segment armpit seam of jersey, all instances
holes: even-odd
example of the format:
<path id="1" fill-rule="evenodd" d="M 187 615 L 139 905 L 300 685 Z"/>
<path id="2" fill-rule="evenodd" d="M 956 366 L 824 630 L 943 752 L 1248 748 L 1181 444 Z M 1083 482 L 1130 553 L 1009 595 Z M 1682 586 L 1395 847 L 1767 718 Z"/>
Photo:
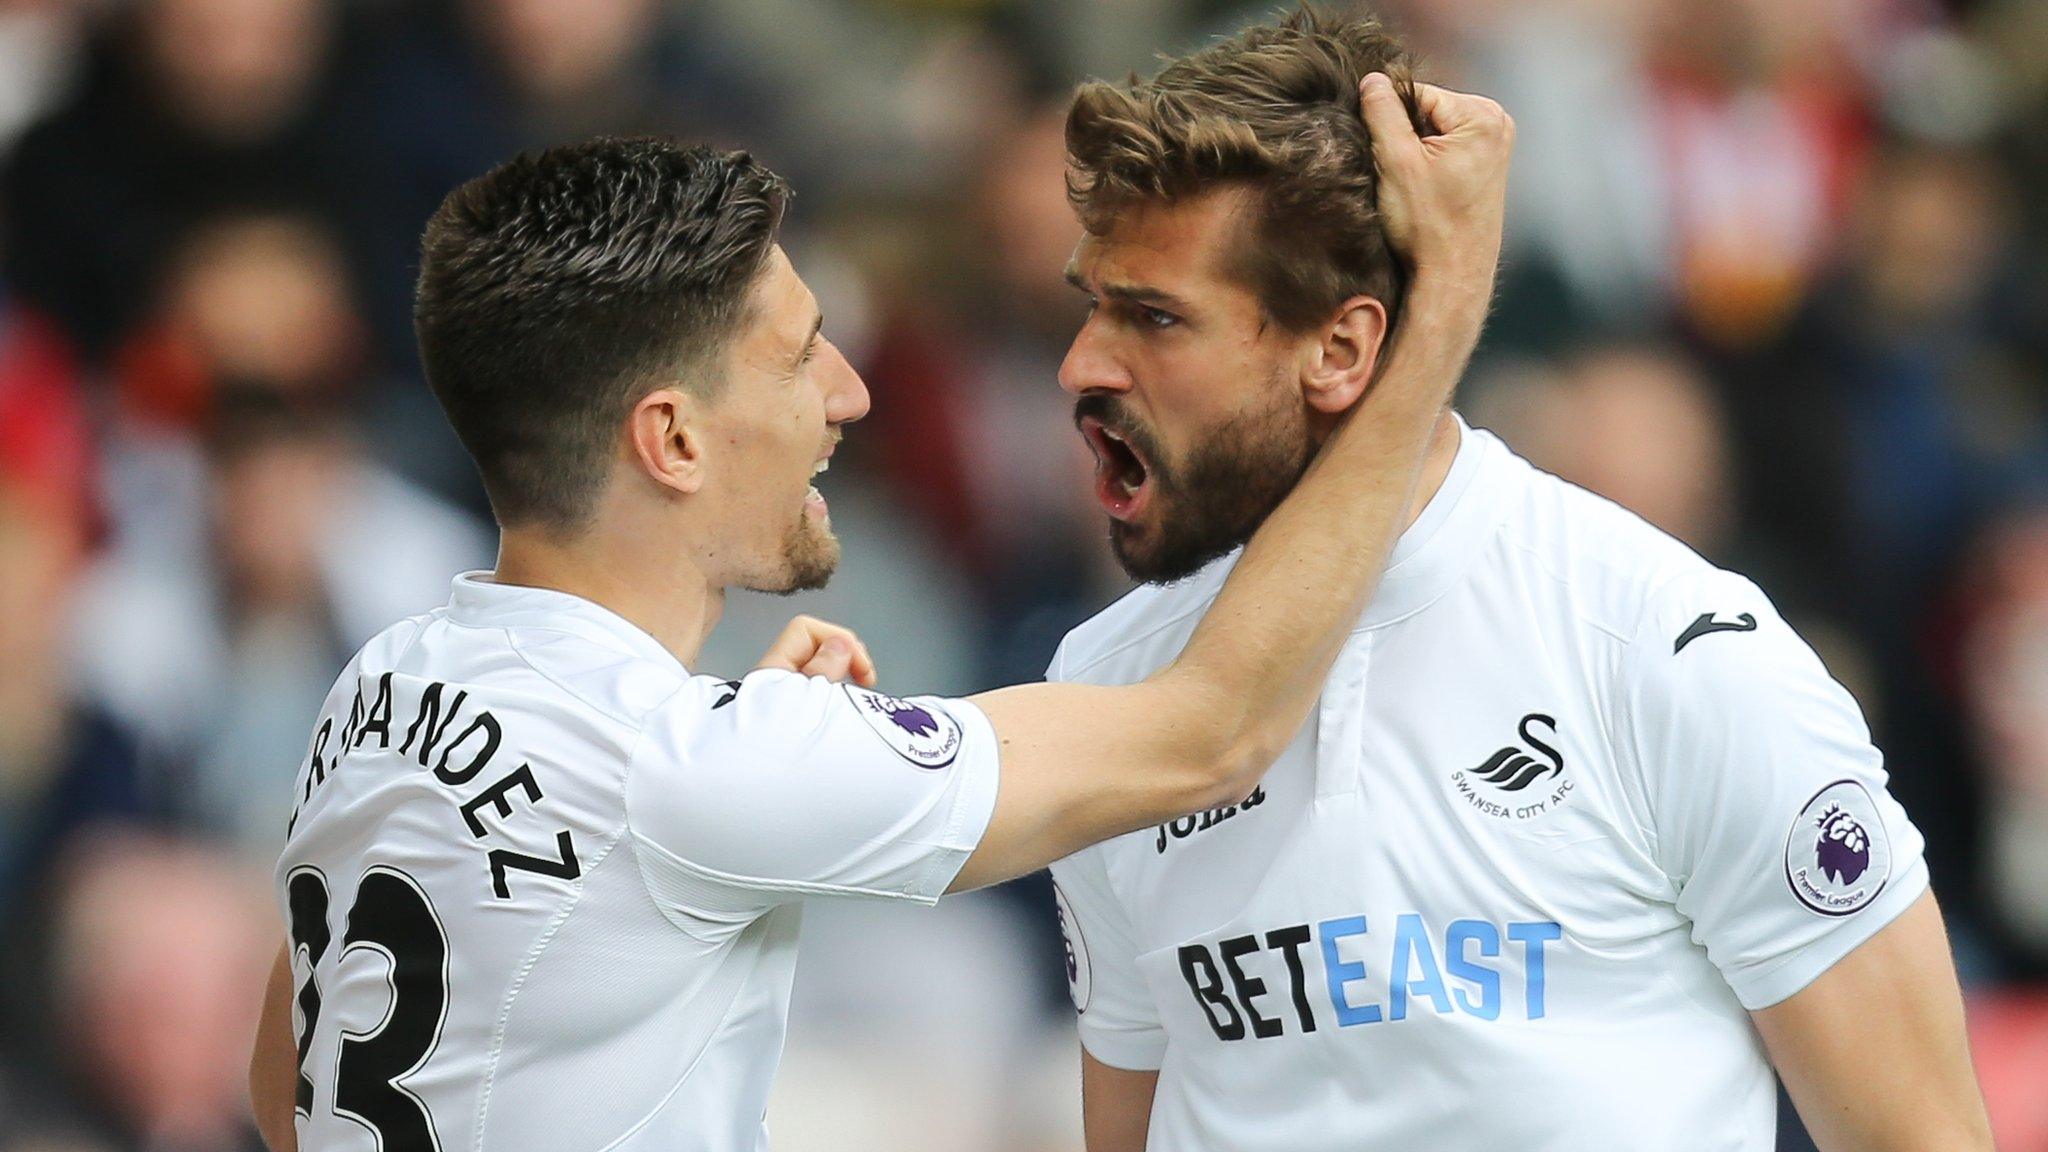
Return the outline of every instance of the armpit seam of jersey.
<path id="1" fill-rule="evenodd" d="M 479 1095 L 475 1124 L 476 1142 L 472 1147 L 481 1151 L 492 1092 L 495 1084 L 510 1014 L 528 976 L 568 918 L 579 908 L 585 887 L 579 882 L 576 886 L 576 894 L 546 928 L 510 979 L 493 1030 L 486 1063 L 486 1074 Z M 623 830 L 603 847 L 583 872 L 586 877 L 595 872 L 626 837 Z"/>
<path id="2" fill-rule="evenodd" d="M 835 885 L 801 881 L 772 881 L 727 873 L 690 862 L 636 831 L 630 830 L 637 845 L 647 848 L 682 870 L 702 880 L 763 892 L 783 892 L 803 895 L 860 896 L 913 901 L 927 905 L 936 903 L 936 898 L 893 890 Z"/>

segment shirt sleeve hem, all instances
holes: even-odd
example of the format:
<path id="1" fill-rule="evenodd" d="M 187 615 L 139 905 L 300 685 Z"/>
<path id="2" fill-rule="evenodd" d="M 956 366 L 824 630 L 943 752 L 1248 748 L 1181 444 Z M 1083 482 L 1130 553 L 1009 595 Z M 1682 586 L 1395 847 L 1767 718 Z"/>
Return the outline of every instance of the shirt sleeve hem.
<path id="1" fill-rule="evenodd" d="M 1929 887 L 1929 877 L 1924 860 L 1916 858 L 1906 873 L 1895 880 L 1870 908 L 1845 920 L 1838 929 L 1730 983 L 1742 1005 L 1752 1012 L 1773 1006 L 1798 993 L 1910 908 Z"/>
<path id="2" fill-rule="evenodd" d="M 949 888 L 984 837 L 992 818 L 1000 784 L 1001 757 L 993 726 L 980 709 L 967 700 L 947 699 L 942 706 L 963 726 L 963 762 L 956 767 L 966 775 L 960 783 L 944 840 L 958 848 L 936 855 L 909 896 L 927 904 L 935 903 Z M 974 748 L 986 749 L 985 754 L 972 754 Z"/>
<path id="3" fill-rule="evenodd" d="M 1166 1041 L 1164 1034 L 1159 1032 L 1106 1032 L 1084 1026 L 1078 1030 L 1082 1044 L 1089 1055 L 1102 1064 L 1125 1071 L 1158 1071 L 1163 1063 Z"/>

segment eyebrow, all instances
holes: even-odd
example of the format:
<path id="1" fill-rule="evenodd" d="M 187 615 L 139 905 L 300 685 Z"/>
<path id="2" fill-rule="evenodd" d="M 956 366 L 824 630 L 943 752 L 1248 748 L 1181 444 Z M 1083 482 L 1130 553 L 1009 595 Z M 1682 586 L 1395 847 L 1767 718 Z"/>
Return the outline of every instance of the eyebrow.
<path id="1" fill-rule="evenodd" d="M 1129 303 L 1159 307 L 1182 312 L 1191 311 L 1192 304 L 1173 294 L 1151 286 L 1123 284 L 1104 284 L 1098 290 L 1088 287 L 1076 267 L 1070 265 L 1063 272 L 1064 279 L 1076 289 L 1093 294 L 1098 292 L 1102 296 Z"/>

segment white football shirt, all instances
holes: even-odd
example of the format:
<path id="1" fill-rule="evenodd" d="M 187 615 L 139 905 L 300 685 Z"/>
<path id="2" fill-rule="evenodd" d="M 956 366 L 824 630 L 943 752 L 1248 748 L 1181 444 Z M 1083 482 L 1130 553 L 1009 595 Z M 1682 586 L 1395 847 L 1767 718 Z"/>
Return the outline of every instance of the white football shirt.
<path id="1" fill-rule="evenodd" d="M 1149 1148 L 1351 1152 L 1362 1148 L 1760 1151 L 1773 1145 L 1776 1089 L 1747 1012 L 1792 995 L 1900 913 L 1927 887 L 1920 836 L 1886 790 L 1886 775 L 1857 706 L 1751 582 L 1713 566 L 1619 507 L 1529 467 L 1492 435 L 1460 426 L 1461 444 L 1446 482 L 1399 542 L 1382 585 L 1342 650 L 1312 718 L 1246 802 L 1115 839 L 1054 865 L 1081 1036 L 1091 1055 L 1114 1067 L 1160 1071 Z M 1228 557 L 1178 585 L 1140 588 L 1067 636 L 1048 674 L 1054 679 L 1118 685 L 1143 678 L 1178 654 L 1230 569 Z"/>
<path id="2" fill-rule="evenodd" d="M 783 1040 L 802 899 L 838 895 L 935 902 L 978 843 L 994 808 L 998 750 L 986 717 L 964 700 L 901 699 L 784 672 L 756 672 L 737 682 L 692 675 L 648 634 L 597 605 L 564 593 L 496 584 L 473 573 L 456 579 L 449 606 L 392 627 L 371 641 L 342 673 L 318 721 L 277 875 L 292 942 L 301 1057 L 298 1135 L 307 1152 L 589 1149 L 748 1152 L 765 1147 L 763 1112 Z"/>

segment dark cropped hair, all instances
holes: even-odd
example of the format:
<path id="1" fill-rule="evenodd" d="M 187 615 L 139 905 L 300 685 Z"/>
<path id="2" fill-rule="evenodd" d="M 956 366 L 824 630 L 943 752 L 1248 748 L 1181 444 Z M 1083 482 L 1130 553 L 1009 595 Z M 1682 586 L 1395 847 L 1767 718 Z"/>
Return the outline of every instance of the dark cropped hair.
<path id="1" fill-rule="evenodd" d="M 518 157 L 450 192 L 425 228 L 414 320 L 427 380 L 481 474 L 496 517 L 504 525 L 530 523 L 572 533 L 593 514 L 625 415 L 645 392 L 668 384 L 711 395 L 722 385 L 724 356 L 745 321 L 750 289 L 770 253 L 788 192 L 786 182 L 747 155 L 651 138 L 600 138 Z"/>
<path id="2" fill-rule="evenodd" d="M 1365 75 L 1377 70 L 1391 77 L 1418 128 L 1411 59 L 1397 40 L 1372 18 L 1341 20 L 1304 5 L 1276 24 L 1262 24 L 1171 62 L 1151 80 L 1084 84 L 1075 96 L 1066 125 L 1069 194 L 1087 230 L 1106 233 L 1122 210 L 1144 202 L 1173 202 L 1231 185 L 1249 188 L 1257 195 L 1253 226 L 1241 234 L 1227 269 L 1257 295 L 1267 315 L 1287 331 L 1304 332 L 1328 320 L 1340 302 L 1360 294 L 1372 296 L 1396 313 L 1403 283 L 1377 211 L 1377 184 L 1357 88 Z"/>

